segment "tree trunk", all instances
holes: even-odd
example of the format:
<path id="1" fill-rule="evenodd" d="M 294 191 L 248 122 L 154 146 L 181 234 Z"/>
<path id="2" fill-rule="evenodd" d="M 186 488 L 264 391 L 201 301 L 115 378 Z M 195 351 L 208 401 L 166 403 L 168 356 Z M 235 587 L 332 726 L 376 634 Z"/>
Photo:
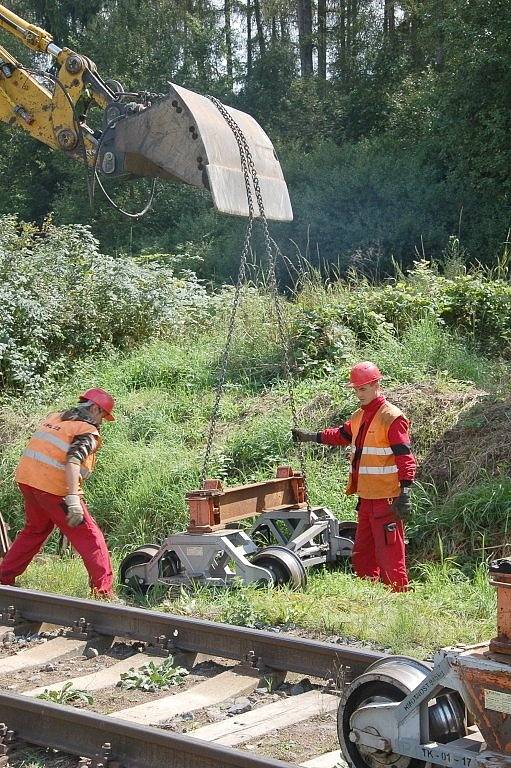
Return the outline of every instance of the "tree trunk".
<path id="1" fill-rule="evenodd" d="M 341 55 L 344 60 L 346 50 L 346 11 L 345 0 L 340 0 L 340 45 Z"/>
<path id="2" fill-rule="evenodd" d="M 317 48 L 318 52 L 318 75 L 321 80 L 326 80 L 327 72 L 327 19 L 326 0 L 318 0 L 317 5 L 318 44 Z"/>
<path id="3" fill-rule="evenodd" d="M 440 0 L 437 4 L 437 20 L 438 24 L 437 43 L 435 53 L 435 67 L 437 71 L 441 71 L 444 69 L 445 57 L 445 38 L 443 24 L 445 16 L 444 0 Z"/>
<path id="4" fill-rule="evenodd" d="M 183 61 L 183 68 L 186 73 L 188 73 L 189 59 L 189 45 L 185 43 L 181 46 Z M 186 11 L 183 16 L 183 40 L 186 41 L 188 40 L 188 27 Z"/>
<path id="5" fill-rule="evenodd" d="M 301 72 L 302 77 L 310 77 L 313 73 L 313 66 L 312 25 L 312 5 L 311 0 L 297 0 L 297 9 Z"/>
<path id="6" fill-rule="evenodd" d="M 348 75 L 351 73 L 356 52 L 355 47 L 357 28 L 358 12 L 359 8 L 358 4 L 358 0 L 347 0 L 346 11 L 346 55 L 345 57 Z"/>
<path id="7" fill-rule="evenodd" d="M 232 7 L 232 0 L 224 0 L 225 33 L 226 57 L 226 63 L 227 75 L 231 88 L 233 81 L 233 68 L 232 45 L 231 13 Z"/>
<path id="8" fill-rule="evenodd" d="M 417 15 L 413 14 L 410 17 L 409 25 L 410 35 L 410 53 L 412 62 L 415 69 L 418 69 L 422 67 L 422 56 L 419 42 L 418 31 L 419 21 Z"/>
<path id="9" fill-rule="evenodd" d="M 346 43 L 346 59 L 348 59 L 351 53 L 352 35 L 352 0 L 347 0 L 346 7 L 346 33 L 345 37 Z"/>
<path id="10" fill-rule="evenodd" d="M 346 69 L 346 4 L 345 0 L 339 0 L 336 6 L 335 25 L 336 64 L 336 72 L 342 78 L 344 78 Z"/>
<path id="11" fill-rule="evenodd" d="M 253 0 L 254 8 L 254 13 L 256 22 L 257 34 L 257 38 L 259 49 L 260 55 L 264 56 L 266 49 L 266 44 L 264 36 L 264 31 L 261 14 L 260 0 Z"/>
<path id="12" fill-rule="evenodd" d="M 391 38 L 394 36 L 395 30 L 395 0 L 384 0 L 384 31 L 385 35 Z"/>
<path id="13" fill-rule="evenodd" d="M 247 77 L 250 78 L 252 71 L 253 58 L 252 41 L 252 11 L 251 0 L 247 0 Z"/>
<path id="14" fill-rule="evenodd" d="M 272 44 L 275 45 L 277 41 L 278 36 L 277 33 L 277 23 L 276 16 L 272 14 L 271 23 L 271 36 Z"/>
<path id="15" fill-rule="evenodd" d="M 232 0 L 224 0 L 224 10 L 225 32 L 225 55 L 227 71 L 227 76 L 232 87 L 232 37 L 231 20 Z"/>
<path id="16" fill-rule="evenodd" d="M 422 68 L 422 57 L 418 37 L 418 24 L 419 20 L 415 10 L 411 11 L 405 7 L 401 24 L 401 28 L 407 32 L 408 36 L 409 54 L 413 70 Z"/>
<path id="17" fill-rule="evenodd" d="M 279 14 L 280 36 L 282 41 L 285 41 L 289 39 L 289 32 L 288 27 L 287 20 L 283 12 L 280 12 Z"/>

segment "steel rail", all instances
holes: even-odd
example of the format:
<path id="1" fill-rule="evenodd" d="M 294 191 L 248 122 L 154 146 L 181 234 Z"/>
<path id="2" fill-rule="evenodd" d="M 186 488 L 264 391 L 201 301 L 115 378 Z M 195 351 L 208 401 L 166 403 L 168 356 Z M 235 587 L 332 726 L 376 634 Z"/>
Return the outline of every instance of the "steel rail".
<path id="1" fill-rule="evenodd" d="M 9 750 L 9 743 L 16 745 L 18 740 L 40 746 L 49 747 L 83 757 L 98 759 L 105 767 L 117 765 L 123 768 L 216 768 L 292 768 L 291 764 L 214 744 L 153 727 L 143 726 L 62 705 L 30 698 L 22 695 L 0 692 L 0 723 L 4 724 L 4 734 L 0 736 L 0 742 Z"/>
<path id="2" fill-rule="evenodd" d="M 249 662 L 254 666 L 299 673 L 315 677 L 349 680 L 386 655 L 361 648 L 306 639 L 279 633 L 252 629 L 98 601 L 88 600 L 2 586 L 0 590 L 0 616 L 3 623 L 15 621 L 47 622 L 68 627 L 75 625 L 85 627 L 91 633 L 115 636 L 154 643 L 173 652 L 187 652 L 204 653 L 228 659 Z"/>

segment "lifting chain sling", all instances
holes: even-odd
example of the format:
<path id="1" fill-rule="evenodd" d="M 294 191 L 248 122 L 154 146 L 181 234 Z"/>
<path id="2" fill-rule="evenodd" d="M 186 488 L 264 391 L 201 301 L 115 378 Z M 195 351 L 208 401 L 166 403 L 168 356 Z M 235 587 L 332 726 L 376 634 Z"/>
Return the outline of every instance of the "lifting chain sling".
<path id="1" fill-rule="evenodd" d="M 255 194 L 264 236 L 265 250 L 268 262 L 268 284 L 275 311 L 279 339 L 283 353 L 283 363 L 293 428 L 298 428 L 298 422 L 291 366 L 291 353 L 284 315 L 278 294 L 276 263 L 276 254 L 270 237 L 258 175 L 248 143 L 239 125 L 221 102 L 212 96 L 208 96 L 229 126 L 237 142 L 247 197 L 249 217 L 242 250 L 240 263 L 225 343 L 221 358 L 201 474 L 201 487 L 206 478 L 212 450 L 213 440 L 218 419 L 221 399 L 225 384 L 230 351 L 242 289 L 246 277 L 247 259 L 252 237 L 254 217 L 254 204 L 252 186 Z M 297 441 L 296 446 L 304 487 L 307 510 L 311 512 L 303 446 Z"/>

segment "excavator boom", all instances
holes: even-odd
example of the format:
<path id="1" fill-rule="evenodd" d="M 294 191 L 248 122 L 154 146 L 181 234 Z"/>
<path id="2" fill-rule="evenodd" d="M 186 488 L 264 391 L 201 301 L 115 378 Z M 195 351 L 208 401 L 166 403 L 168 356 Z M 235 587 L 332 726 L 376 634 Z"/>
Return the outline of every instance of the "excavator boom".
<path id="1" fill-rule="evenodd" d="M 167 95 L 125 93 L 115 81 L 103 81 L 92 60 L 67 48 L 59 49 L 48 32 L 25 21 L 0 4 L 0 27 L 33 50 L 51 55 L 56 61 L 58 75 L 54 79 L 48 74 L 47 79 L 23 66 L 0 46 L 0 120 L 20 128 L 47 145 L 89 165 L 100 178 L 150 177 L 173 180 L 209 190 L 217 210 L 229 214 L 243 216 L 250 215 L 240 152 L 240 143 L 248 147 L 257 174 L 266 218 L 280 221 L 292 221 L 292 208 L 282 170 L 271 141 L 254 118 L 238 110 L 221 104 L 221 111 L 213 100 L 171 83 Z M 104 111 L 102 131 L 93 131 L 87 124 L 81 106 L 86 96 Z M 252 185 L 252 195 L 255 216 L 260 214 Z M 230 125 L 233 120 L 242 133 L 236 137 Z"/>

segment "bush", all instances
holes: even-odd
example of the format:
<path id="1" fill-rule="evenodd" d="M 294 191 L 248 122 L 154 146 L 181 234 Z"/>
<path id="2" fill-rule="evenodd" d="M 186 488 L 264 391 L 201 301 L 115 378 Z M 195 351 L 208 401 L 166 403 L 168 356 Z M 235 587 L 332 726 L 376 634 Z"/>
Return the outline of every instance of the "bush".
<path id="1" fill-rule="evenodd" d="M 171 268 L 154 264 L 141 265 L 131 258 L 115 259 L 99 253 L 98 242 L 87 227 L 78 225 L 56 227 L 49 220 L 40 228 L 20 223 L 15 216 L 5 216 L 0 219 L 0 304 L 3 310 L 0 325 L 0 389 L 19 392 L 36 389 L 49 371 L 57 373 L 68 368 L 72 361 L 108 346 L 126 347 L 158 335 L 177 334 L 186 326 L 202 323 L 211 305 L 205 290 L 191 271 L 176 276 Z"/>
<path id="2" fill-rule="evenodd" d="M 486 347 L 488 351 L 511 358 L 511 284 L 502 280 L 489 280 L 478 274 L 467 274 L 447 282 L 445 291 L 446 303 L 441 316 L 448 325 L 468 334 Z"/>
<path id="3" fill-rule="evenodd" d="M 350 358 L 357 343 L 376 345 L 380 342 L 386 347 L 392 338 L 402 341 L 420 325 L 433 330 L 442 326 L 458 335 L 466 338 L 485 353 L 491 353 L 507 359 L 511 358 L 511 284 L 501 279 L 493 279 L 483 271 L 463 272 L 449 277 L 439 274 L 436 266 L 421 260 L 404 276 L 400 276 L 389 285 L 373 284 L 354 275 L 349 281 L 339 281 L 326 288 L 314 281 L 298 295 L 293 330 L 297 358 L 302 371 L 309 374 L 315 370 L 324 373 Z"/>
<path id="4" fill-rule="evenodd" d="M 298 370 L 303 374 L 312 375 L 322 375 L 331 373 L 336 365 L 349 359 L 355 345 L 355 335 L 351 329 L 339 322 L 338 313 L 333 306 L 319 309 L 305 309 L 296 319 L 293 331 L 293 341 L 295 348 L 295 359 Z M 375 318 L 370 317 L 366 319 L 370 322 Z"/>

